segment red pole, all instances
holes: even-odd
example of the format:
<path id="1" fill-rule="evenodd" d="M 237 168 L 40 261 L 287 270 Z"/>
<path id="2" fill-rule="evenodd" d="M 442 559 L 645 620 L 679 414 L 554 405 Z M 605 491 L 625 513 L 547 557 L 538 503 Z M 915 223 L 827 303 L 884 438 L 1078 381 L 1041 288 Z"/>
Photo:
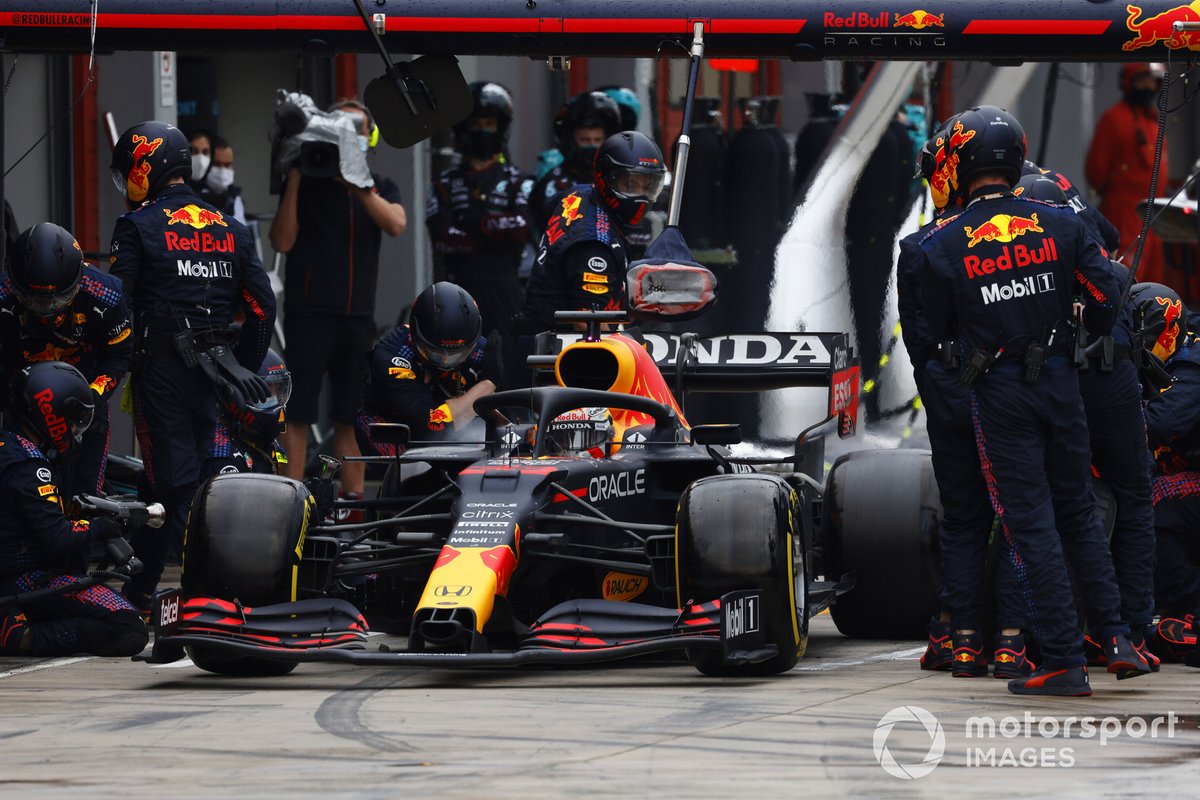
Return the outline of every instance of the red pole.
<path id="1" fill-rule="evenodd" d="M 100 190 L 99 175 L 99 140 L 101 132 L 97 108 L 97 87 L 94 82 L 75 108 L 72 128 L 73 142 L 74 234 L 84 251 L 100 251 L 98 194 Z M 88 81 L 88 55 L 76 55 L 71 58 L 71 81 L 73 94 L 81 91 Z M 98 82 L 98 62 L 96 70 Z"/>

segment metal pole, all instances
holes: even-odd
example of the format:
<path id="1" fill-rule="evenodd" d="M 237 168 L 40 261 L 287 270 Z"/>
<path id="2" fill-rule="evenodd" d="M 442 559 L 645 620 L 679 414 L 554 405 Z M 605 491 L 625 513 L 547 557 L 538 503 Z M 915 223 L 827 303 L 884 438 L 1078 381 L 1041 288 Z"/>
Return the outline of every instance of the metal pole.
<path id="1" fill-rule="evenodd" d="M 699 76 L 699 68 L 704 55 L 703 22 L 695 22 L 694 27 L 694 36 L 691 52 L 691 63 L 682 124 L 677 146 L 676 161 L 667 224 L 670 228 L 678 225 L 690 146 L 690 133 L 695 95 Z"/>

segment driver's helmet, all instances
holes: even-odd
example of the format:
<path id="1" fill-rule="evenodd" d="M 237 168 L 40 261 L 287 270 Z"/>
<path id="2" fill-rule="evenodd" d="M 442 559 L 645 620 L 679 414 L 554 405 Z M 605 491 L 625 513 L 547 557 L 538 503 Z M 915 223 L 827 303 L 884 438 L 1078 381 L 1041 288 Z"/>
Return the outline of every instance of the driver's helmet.
<path id="1" fill-rule="evenodd" d="M 556 453 L 600 458 L 605 455 L 605 446 L 613 437 L 613 423 L 611 414 L 606 407 L 588 407 L 571 410 L 558 416 L 547 425 L 545 435 L 550 450 Z"/>

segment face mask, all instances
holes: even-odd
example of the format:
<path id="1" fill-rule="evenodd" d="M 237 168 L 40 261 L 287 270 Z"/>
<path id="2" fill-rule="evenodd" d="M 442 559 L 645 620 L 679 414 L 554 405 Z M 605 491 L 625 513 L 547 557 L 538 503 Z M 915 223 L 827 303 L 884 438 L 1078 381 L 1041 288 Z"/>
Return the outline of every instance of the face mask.
<path id="1" fill-rule="evenodd" d="M 195 154 L 191 156 L 191 171 L 193 180 L 198 180 L 202 179 L 208 170 L 211 162 L 210 156 L 201 154 Z"/>
<path id="2" fill-rule="evenodd" d="M 369 137 L 362 135 L 358 135 L 357 137 L 360 149 L 362 153 L 367 153 L 369 149 Z"/>
<path id="3" fill-rule="evenodd" d="M 576 172 L 590 176 L 592 171 L 595 160 L 599 147 L 593 146 L 582 147 L 576 146 L 570 160 L 570 165 Z"/>
<path id="4" fill-rule="evenodd" d="M 212 190 L 219 193 L 223 193 L 233 184 L 234 178 L 234 168 L 217 166 L 213 165 L 206 176 L 206 183 Z"/>
<path id="5" fill-rule="evenodd" d="M 460 137 L 460 150 L 464 156 L 485 160 L 490 158 L 500 152 L 502 144 L 499 134 L 493 131 L 469 130 L 462 133 Z"/>
<path id="6" fill-rule="evenodd" d="M 1142 88 L 1132 90 L 1125 95 L 1125 99 L 1132 105 L 1139 106 L 1151 106 L 1158 94 L 1158 90 L 1147 88 Z"/>

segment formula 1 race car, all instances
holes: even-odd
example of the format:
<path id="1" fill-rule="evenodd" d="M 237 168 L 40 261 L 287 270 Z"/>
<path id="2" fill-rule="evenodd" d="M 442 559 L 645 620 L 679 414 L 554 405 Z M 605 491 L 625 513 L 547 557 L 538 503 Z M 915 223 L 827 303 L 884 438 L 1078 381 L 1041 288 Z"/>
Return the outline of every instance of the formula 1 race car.
<path id="1" fill-rule="evenodd" d="M 475 667 L 588 663 L 680 651 L 700 672 L 712 675 L 770 675 L 790 670 L 805 653 L 809 617 L 831 606 L 844 631 L 861 635 L 919 635 L 930 613 L 935 579 L 929 566 L 937 506 L 925 452 L 853 453 L 840 459 L 823 486 L 824 442 L 807 434 L 823 423 L 836 421 L 839 435 L 855 433 L 859 368 L 843 333 L 766 333 L 712 337 L 600 331 L 624 312 L 559 312 L 561 321 L 588 323 L 588 333 L 557 337 L 562 351 L 530 359 L 554 375 L 553 384 L 497 393 L 474 404 L 485 424 L 478 442 L 417 443 L 404 426 L 376 426 L 372 433 L 399 446 L 379 499 L 356 502 L 376 517 L 355 525 L 327 522 L 338 508 L 329 474 L 305 484 L 277 476 L 221 474 L 203 485 L 194 502 L 185 545 L 181 589 L 159 594 L 151 614 L 157 629 L 151 663 L 177 660 L 186 652 L 202 670 L 233 675 L 285 674 L 307 660 L 402 666 Z M 798 436 L 793 451 L 782 457 L 735 458 L 727 448 L 741 439 L 736 425 L 689 425 L 680 401 L 692 390 L 758 391 L 799 386 L 828 388 L 829 416 Z M 661 319 L 695 312 L 711 301 L 712 274 L 669 263 L 636 267 L 629 274 L 632 313 Z M 373 628 L 408 635 L 405 649 L 367 648 L 368 616 Z"/>

